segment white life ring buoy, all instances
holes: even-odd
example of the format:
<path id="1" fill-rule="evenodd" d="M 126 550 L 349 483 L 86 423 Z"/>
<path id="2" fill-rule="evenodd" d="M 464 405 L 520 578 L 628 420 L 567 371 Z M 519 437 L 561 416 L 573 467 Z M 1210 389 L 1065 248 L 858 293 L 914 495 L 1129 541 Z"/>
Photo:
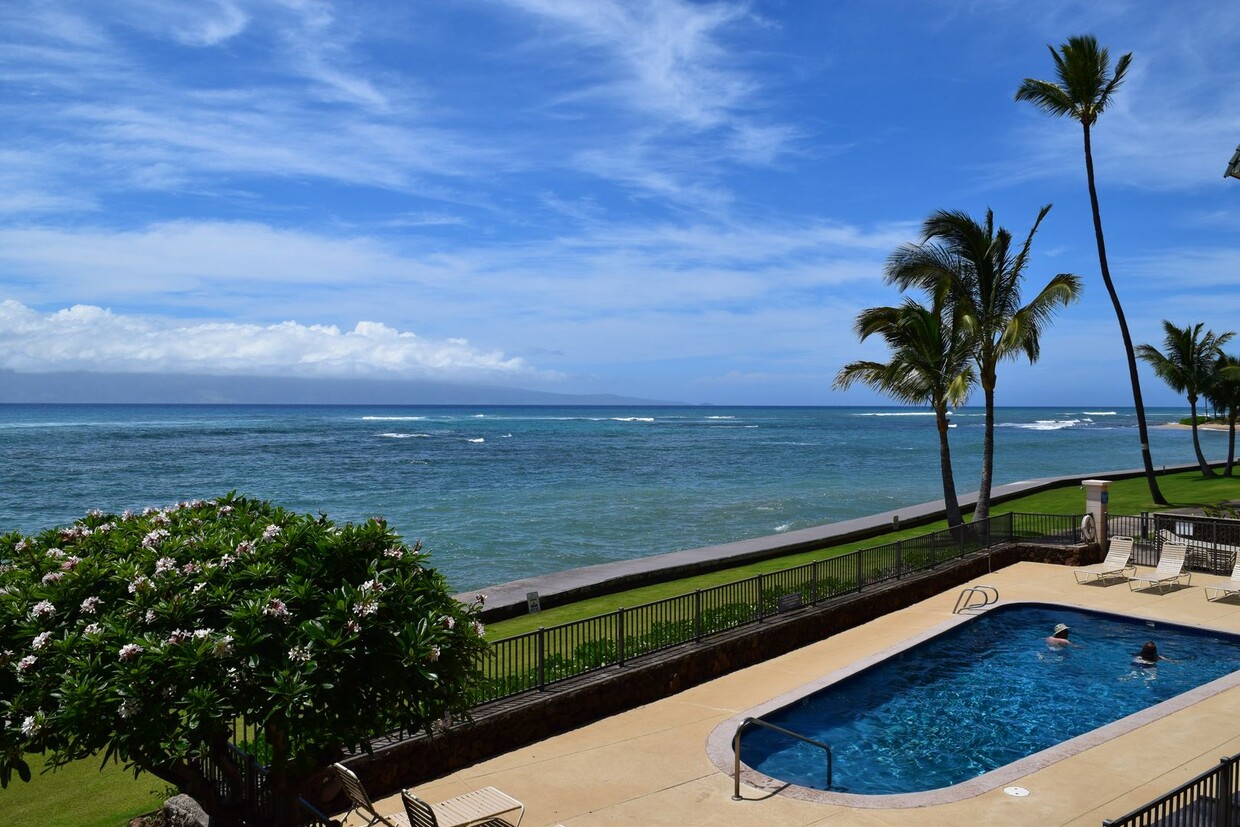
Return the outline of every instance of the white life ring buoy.
<path id="1" fill-rule="evenodd" d="M 1095 519 L 1092 514 L 1086 514 L 1083 519 L 1080 526 L 1082 537 L 1086 543 L 1094 543 L 1097 539 L 1097 528 Z"/>

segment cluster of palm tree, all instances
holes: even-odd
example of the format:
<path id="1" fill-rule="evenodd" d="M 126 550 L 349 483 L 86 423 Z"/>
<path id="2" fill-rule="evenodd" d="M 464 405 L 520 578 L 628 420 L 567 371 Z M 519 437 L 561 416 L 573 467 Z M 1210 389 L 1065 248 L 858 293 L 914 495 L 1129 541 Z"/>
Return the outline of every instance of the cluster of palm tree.
<path id="1" fill-rule="evenodd" d="M 1181 328 L 1164 319 L 1164 350 L 1160 351 L 1149 343 L 1137 347 L 1137 355 L 1151 366 L 1157 376 L 1177 392 L 1185 394 L 1189 402 L 1194 450 L 1203 476 L 1212 477 L 1215 473 L 1203 455 L 1198 432 L 1197 401 L 1203 397 L 1219 412 L 1223 413 L 1229 423 L 1229 446 L 1225 475 L 1232 475 L 1235 456 L 1235 429 L 1240 410 L 1240 358 L 1223 352 L 1223 348 L 1235 335 L 1234 330 L 1216 334 L 1213 330 L 1202 331 L 1203 323 Z"/>
<path id="2" fill-rule="evenodd" d="M 981 223 L 961 211 L 936 211 L 923 224 L 921 243 L 903 245 L 891 254 L 885 268 L 886 281 L 905 290 L 917 288 L 925 292 L 929 305 L 908 297 L 900 307 L 877 307 L 861 311 L 854 326 L 860 339 L 881 334 L 891 353 L 890 362 L 856 361 L 843 366 L 834 383 L 843 390 L 858 381 L 901 401 L 930 405 L 935 413 L 940 441 L 940 460 L 947 520 L 953 526 L 963 523 L 955 490 L 948 439 L 949 406 L 963 404 L 976 385 L 981 384 L 985 402 L 985 430 L 981 479 L 973 520 L 988 518 L 993 471 L 995 415 L 994 398 L 998 364 L 1023 354 L 1033 363 L 1039 356 L 1041 334 L 1056 310 L 1078 299 L 1082 289 L 1080 278 L 1072 274 L 1056 274 L 1029 303 L 1023 305 L 1021 288 L 1034 235 L 1051 206 L 1043 206 L 1022 245 L 1014 249 L 1010 231 L 995 225 L 992 210 Z"/>
<path id="3" fill-rule="evenodd" d="M 1082 281 L 1073 274 L 1057 274 L 1028 304 L 1022 305 L 1020 287 L 1034 233 L 1051 207 L 1043 207 L 1020 250 L 1013 253 L 1010 232 L 995 229 L 992 212 L 980 224 L 963 212 L 936 211 L 924 223 L 921 243 L 901 246 L 889 257 L 885 279 L 903 291 L 915 287 L 927 293 L 927 305 L 908 298 L 902 306 L 869 308 L 859 315 L 854 329 L 862 340 L 874 334 L 882 335 L 892 353 L 888 362 L 860 361 L 849 363 L 837 375 L 834 386 L 843 389 L 859 381 L 900 401 L 931 405 L 937 417 L 945 501 L 949 524 L 961 524 L 947 436 L 949 406 L 963 403 L 977 383 L 983 388 L 986 411 L 982 471 L 974 520 L 988 518 L 994 451 L 994 393 L 998 363 L 1024 353 L 1032 363 L 1038 358 L 1040 336 L 1055 311 L 1079 298 Z M 1070 117 L 1082 126 L 1086 174 L 1101 276 L 1114 308 L 1127 359 L 1146 479 L 1154 503 L 1166 504 L 1155 477 L 1137 366 L 1137 354 L 1108 265 L 1093 165 L 1091 128 L 1110 104 L 1130 65 L 1132 53 L 1124 54 L 1112 68 L 1108 51 L 1091 36 L 1078 36 L 1050 49 L 1056 80 L 1025 79 L 1015 94 L 1016 101 L 1028 101 L 1049 115 Z M 1204 473 L 1211 472 L 1201 453 L 1196 430 L 1195 404 L 1198 392 L 1229 411 L 1231 430 L 1227 474 L 1231 473 L 1234 451 L 1235 398 L 1240 394 L 1240 363 L 1220 351 L 1232 334 L 1200 336 L 1200 325 L 1187 335 L 1197 350 L 1178 351 L 1172 344 L 1170 323 L 1166 323 L 1168 359 L 1147 344 L 1139 352 L 1171 386 L 1188 393 L 1194 416 L 1194 444 Z M 1177 385 L 1186 376 L 1180 369 L 1196 358 L 1207 351 L 1213 379 Z"/>

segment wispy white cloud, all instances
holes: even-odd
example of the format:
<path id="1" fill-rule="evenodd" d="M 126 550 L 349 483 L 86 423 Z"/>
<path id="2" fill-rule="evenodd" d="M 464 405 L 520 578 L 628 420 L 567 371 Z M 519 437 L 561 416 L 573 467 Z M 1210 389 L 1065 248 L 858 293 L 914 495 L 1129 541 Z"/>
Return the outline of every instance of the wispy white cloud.
<path id="1" fill-rule="evenodd" d="M 0 333 L 9 344 L 0 355 L 0 367 L 23 372 L 78 371 L 270 375 L 313 377 L 427 378 L 476 381 L 500 377 L 548 380 L 552 375 L 530 369 L 521 359 L 479 350 L 462 339 L 430 340 L 374 322 L 360 321 L 350 330 L 291 321 L 268 325 L 209 322 L 190 323 L 164 318 L 117 314 L 98 306 L 78 305 L 44 314 L 13 300 L 0 301 Z"/>

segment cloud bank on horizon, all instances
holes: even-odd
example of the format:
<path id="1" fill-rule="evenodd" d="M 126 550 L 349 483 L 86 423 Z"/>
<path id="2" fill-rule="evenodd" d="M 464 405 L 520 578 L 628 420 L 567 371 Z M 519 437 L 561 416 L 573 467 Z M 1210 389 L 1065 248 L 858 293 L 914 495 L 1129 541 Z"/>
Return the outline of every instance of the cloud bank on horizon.
<path id="1" fill-rule="evenodd" d="M 1094 130 L 1095 154 L 1111 266 L 1136 342 L 1160 343 L 1162 318 L 1224 330 L 1240 328 L 1240 182 L 1221 178 L 1240 133 L 1240 7 L 1195 0 L 1173 6 L 1121 2 L 1069 9 L 957 2 L 855 6 L 688 0 L 471 0 L 461 3 L 376 4 L 341 0 L 215 0 L 193 4 L 10 1 L 0 11 L 0 50 L 5 67 L 0 175 L 0 367 L 29 372 L 80 370 L 495 381 L 548 391 L 615 394 L 725 404 L 861 404 L 879 400 L 864 389 L 833 393 L 830 382 L 844 361 L 882 356 L 878 343 L 858 344 L 850 328 L 859 309 L 900 300 L 880 275 L 886 258 L 934 209 L 995 210 L 996 220 L 1022 238 L 1042 203 L 1055 203 L 1035 242 L 1029 289 L 1060 271 L 1081 274 L 1087 294 L 1049 329 L 1039 364 L 1006 366 L 998 387 L 999 404 L 1124 403 L 1131 397 L 1114 315 L 1098 276 L 1078 127 L 1012 101 L 1023 77 L 1053 77 L 1048 46 L 1077 33 L 1094 33 L 1115 57 L 1133 51 L 1131 74 Z M 1148 404 L 1180 403 L 1148 372 L 1142 380 Z"/>

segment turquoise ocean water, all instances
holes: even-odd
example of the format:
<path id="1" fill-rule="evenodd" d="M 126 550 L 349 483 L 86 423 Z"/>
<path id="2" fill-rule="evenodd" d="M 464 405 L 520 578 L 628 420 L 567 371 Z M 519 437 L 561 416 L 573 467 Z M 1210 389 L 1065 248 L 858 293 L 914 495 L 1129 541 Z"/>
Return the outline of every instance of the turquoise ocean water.
<path id="1" fill-rule="evenodd" d="M 409 540 L 422 539 L 435 565 L 462 591 L 545 572 L 767 535 L 829 523 L 942 498 L 933 415 L 904 408 L 207 406 L 5 405 L 0 406 L 0 530 L 32 532 L 69 522 L 93 508 L 115 511 L 217 496 L 234 489 L 303 512 L 323 512 L 340 521 L 382 515 Z M 996 438 L 996 482 L 1131 468 L 1141 465 L 1135 421 L 1131 408 L 1001 408 Z M 951 435 L 959 490 L 976 490 L 983 431 L 981 410 L 957 410 Z M 1193 461 L 1189 431 L 1155 428 L 1150 435 L 1155 463 L 1169 465 Z M 1208 458 L 1225 458 L 1226 433 L 1202 433 Z M 1150 424 L 1175 421 L 1187 413 L 1179 409 L 1151 409 Z"/>

